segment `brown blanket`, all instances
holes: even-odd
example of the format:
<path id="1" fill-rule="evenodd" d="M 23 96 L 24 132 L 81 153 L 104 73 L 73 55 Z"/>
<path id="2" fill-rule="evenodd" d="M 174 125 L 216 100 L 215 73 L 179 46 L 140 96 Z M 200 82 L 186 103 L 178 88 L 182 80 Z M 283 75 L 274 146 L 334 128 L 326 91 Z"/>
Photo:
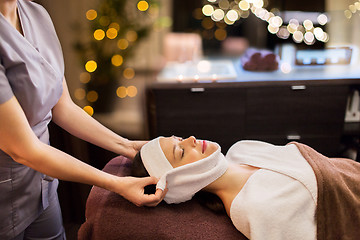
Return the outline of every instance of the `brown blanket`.
<path id="1" fill-rule="evenodd" d="M 138 207 L 116 194 L 100 188 L 94 187 L 89 195 L 86 206 L 86 222 L 81 225 L 78 234 L 78 240 L 101 239 L 111 240 L 148 239 L 164 240 L 167 239 L 194 239 L 198 240 L 202 239 L 221 240 L 247 240 L 233 225 L 230 219 L 226 214 L 218 215 L 203 206 L 197 201 L 193 200 L 180 204 L 175 204 L 169 205 L 165 203 L 160 203 L 156 208 Z M 131 161 L 124 157 L 117 157 L 112 160 L 105 166 L 104 171 L 120 176 L 124 176 L 129 175 L 130 171 Z"/>
<path id="2" fill-rule="evenodd" d="M 302 154 L 314 170 L 318 186 L 318 203 L 316 212 L 317 230 L 317 240 L 360 240 L 360 163 L 354 161 L 349 159 L 333 158 L 329 158 L 322 155 L 313 149 L 305 145 L 294 142 Z"/>

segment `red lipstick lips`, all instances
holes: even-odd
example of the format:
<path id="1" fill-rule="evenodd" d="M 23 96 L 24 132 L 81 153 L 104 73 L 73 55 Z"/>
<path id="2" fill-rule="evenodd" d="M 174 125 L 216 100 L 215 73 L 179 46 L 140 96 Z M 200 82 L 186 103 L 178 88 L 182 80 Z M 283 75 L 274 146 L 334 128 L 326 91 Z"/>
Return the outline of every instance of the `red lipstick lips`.
<path id="1" fill-rule="evenodd" d="M 202 142 L 202 153 L 204 153 L 206 149 L 207 145 L 206 141 L 204 139 Z"/>

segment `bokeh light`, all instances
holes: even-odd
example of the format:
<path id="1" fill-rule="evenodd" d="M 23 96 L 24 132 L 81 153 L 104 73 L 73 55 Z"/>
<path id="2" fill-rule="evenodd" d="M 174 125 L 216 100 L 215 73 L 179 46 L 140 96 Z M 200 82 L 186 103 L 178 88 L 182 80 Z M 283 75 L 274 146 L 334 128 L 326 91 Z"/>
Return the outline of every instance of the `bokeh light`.
<path id="1" fill-rule="evenodd" d="M 118 33 L 118 31 L 114 28 L 110 28 L 106 31 L 106 35 L 109 39 L 113 39 L 117 37 Z"/>
<path id="2" fill-rule="evenodd" d="M 324 25 L 327 24 L 328 20 L 328 17 L 324 14 L 320 14 L 317 18 L 317 20 L 320 25 Z"/>
<path id="3" fill-rule="evenodd" d="M 122 50 L 126 50 L 124 49 L 128 48 L 129 44 L 128 40 L 124 39 L 119 39 L 117 43 L 118 48 Z"/>
<path id="4" fill-rule="evenodd" d="M 127 95 L 130 97 L 135 97 L 137 95 L 138 91 L 136 87 L 134 86 L 129 86 L 127 89 Z"/>
<path id="5" fill-rule="evenodd" d="M 217 29 L 214 34 L 216 39 L 220 41 L 224 40 L 225 38 L 226 40 L 227 34 L 226 30 L 222 29 Z"/>
<path id="6" fill-rule="evenodd" d="M 135 74 L 135 72 L 133 68 L 125 68 L 123 72 L 123 74 L 124 78 L 129 79 L 129 80 L 134 78 Z"/>
<path id="7" fill-rule="evenodd" d="M 88 83 L 91 79 L 91 75 L 87 72 L 82 72 L 81 74 L 80 72 L 79 80 L 80 78 L 80 82 L 85 84 Z"/>
<path id="8" fill-rule="evenodd" d="M 111 58 L 111 60 L 112 64 L 117 67 L 122 65 L 123 63 L 123 57 L 121 55 L 117 54 L 115 55 Z"/>
<path id="9" fill-rule="evenodd" d="M 143 0 L 141 1 L 139 1 L 137 5 L 137 7 L 140 11 L 144 11 L 148 10 L 149 6 L 148 2 Z"/>
<path id="10" fill-rule="evenodd" d="M 94 113 L 94 109 L 90 106 L 85 106 L 83 109 L 85 112 L 91 116 L 93 116 Z"/>
<path id="11" fill-rule="evenodd" d="M 90 91 L 88 92 L 86 97 L 89 102 L 93 102 L 97 101 L 98 97 L 98 93 L 97 92 L 92 90 L 93 91 Z"/>
<path id="12" fill-rule="evenodd" d="M 109 28 L 113 28 L 117 30 L 118 32 L 120 29 L 120 25 L 118 23 L 114 22 L 110 24 L 109 27 Z"/>
<path id="13" fill-rule="evenodd" d="M 205 5 L 204 7 L 203 5 L 202 12 L 205 16 L 211 16 L 213 14 L 214 10 L 213 6 L 211 5 Z"/>
<path id="14" fill-rule="evenodd" d="M 95 30 L 93 35 L 95 39 L 100 41 L 101 40 L 105 37 L 105 33 L 102 29 L 98 29 L 96 30 Z"/>
<path id="15" fill-rule="evenodd" d="M 323 31 L 323 34 L 320 34 L 319 29 L 317 36 L 314 31 L 314 25 L 318 24 L 322 26 L 326 25 L 329 21 L 328 16 L 322 13 L 317 14 L 317 18 L 314 22 L 308 19 L 304 21 L 295 19 L 291 19 L 288 24 L 283 21 L 280 9 L 274 8 L 269 11 L 265 8 L 268 4 L 269 0 L 208 0 L 202 7 L 201 11 L 204 16 L 203 18 L 196 16 L 201 22 L 201 24 L 204 29 L 201 33 L 202 37 L 209 40 L 215 38 L 220 41 L 224 40 L 227 35 L 220 31 L 221 35 L 210 23 L 208 19 L 210 19 L 217 24 L 216 25 L 219 29 L 218 22 L 227 25 L 231 25 L 242 18 L 247 18 L 251 12 L 260 19 L 268 23 L 268 31 L 273 34 L 282 39 L 288 39 L 292 34 L 292 39 L 297 43 L 305 42 L 307 44 L 313 44 L 316 40 L 325 42 L 329 40 L 329 35 Z M 350 19 L 352 14 L 360 8 L 360 1 L 351 5 L 347 11 L 345 11 L 345 15 Z M 304 38 L 306 33 L 306 39 Z"/>
<path id="16" fill-rule="evenodd" d="M 79 88 L 75 90 L 74 95 L 77 100 L 83 100 L 85 97 L 86 93 L 85 89 L 81 88 Z"/>
<path id="17" fill-rule="evenodd" d="M 86 14 L 86 18 L 89 20 L 94 20 L 97 16 L 97 11 L 93 9 L 91 9 L 87 11 Z"/>
<path id="18" fill-rule="evenodd" d="M 216 22 L 220 21 L 224 18 L 225 14 L 223 10 L 221 9 L 216 9 L 211 16 L 211 19 Z"/>
<path id="19" fill-rule="evenodd" d="M 127 95 L 127 90 L 125 86 L 121 86 L 117 88 L 116 93 L 119 98 L 125 98 Z"/>
<path id="20" fill-rule="evenodd" d="M 136 32 L 132 30 L 131 30 L 127 32 L 126 35 L 126 39 L 130 42 L 134 42 L 136 41 L 138 37 Z"/>
<path id="21" fill-rule="evenodd" d="M 97 63 L 93 60 L 89 60 L 85 65 L 85 69 L 89 72 L 94 72 L 97 68 Z"/>

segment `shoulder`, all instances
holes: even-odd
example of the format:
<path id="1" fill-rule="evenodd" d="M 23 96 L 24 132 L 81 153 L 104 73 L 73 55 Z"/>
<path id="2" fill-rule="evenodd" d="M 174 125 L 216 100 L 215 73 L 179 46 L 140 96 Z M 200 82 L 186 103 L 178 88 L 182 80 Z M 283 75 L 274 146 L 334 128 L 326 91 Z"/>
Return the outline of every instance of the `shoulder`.
<path id="1" fill-rule="evenodd" d="M 229 149 L 226 155 L 226 157 L 227 157 L 231 156 L 240 152 L 251 152 L 257 149 L 271 148 L 275 146 L 274 145 L 266 142 L 254 140 L 241 140 L 232 145 Z"/>

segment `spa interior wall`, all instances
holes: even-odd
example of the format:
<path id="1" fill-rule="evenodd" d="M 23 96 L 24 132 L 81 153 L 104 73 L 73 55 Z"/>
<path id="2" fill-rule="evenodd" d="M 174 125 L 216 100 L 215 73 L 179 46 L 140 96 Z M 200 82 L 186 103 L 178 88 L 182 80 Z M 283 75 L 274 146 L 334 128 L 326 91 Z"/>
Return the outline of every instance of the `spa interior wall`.
<path id="1" fill-rule="evenodd" d="M 98 0 L 79 0 L 75 1 L 67 0 L 38 0 L 49 12 L 52 17 L 62 45 L 65 59 L 66 72 L 65 73 L 70 93 L 74 101 L 81 106 L 85 105 L 84 100 L 75 99 L 74 92 L 83 85 L 79 80 L 80 73 L 84 71 L 79 62 L 78 57 L 73 48 L 74 41 L 78 37 L 76 31 L 74 31 L 74 22 L 80 22 L 86 25 L 85 12 L 92 7 L 95 7 Z M 105 115 L 94 115 L 94 117 L 117 132 L 130 138 L 146 138 L 146 133 L 143 110 L 143 90 L 146 84 L 154 80 L 154 78 L 145 78 L 138 73 L 133 80 L 134 85 L 138 86 L 138 92 L 137 96 L 132 98 L 128 97 L 118 101 L 113 113 Z M 342 1 L 332 0 L 326 0 L 325 4 L 327 12 L 331 15 L 332 19 L 328 26 L 328 32 L 331 37 L 328 45 L 352 44 L 360 46 L 360 32 L 355 29 L 359 27 L 359 14 L 354 14 L 351 21 L 343 17 L 345 9 L 355 1 L 353 0 L 346 0 Z M 172 29 L 168 28 L 160 31 L 153 31 L 147 40 L 141 41 L 135 55 L 129 65 L 134 68 L 137 72 L 152 71 L 155 73 L 159 70 L 162 50 L 161 46 L 163 36 Z M 161 0 L 161 16 L 172 16 L 172 1 L 166 0 Z"/>
<path id="2" fill-rule="evenodd" d="M 137 87 L 138 92 L 135 97 L 126 97 L 117 101 L 113 112 L 105 114 L 96 114 L 92 116 L 122 136 L 132 139 L 146 139 L 147 135 L 144 107 L 144 90 L 147 84 L 155 81 L 155 75 L 161 69 L 162 55 L 162 41 L 165 34 L 171 31 L 171 27 L 160 30 L 154 30 L 147 39 L 140 43 L 134 57 L 128 65 L 136 70 L 136 76 L 131 80 L 133 85 Z M 36 0 L 47 9 L 52 18 L 63 49 L 65 60 L 65 73 L 70 93 L 74 101 L 80 106 L 84 106 L 86 102 L 75 97 L 75 90 L 84 86 L 79 79 L 80 74 L 83 70 L 73 46 L 78 34 L 74 28 L 76 22 L 87 24 L 85 14 L 88 9 L 94 8 L 100 0 Z M 360 31 L 358 31 L 360 19 L 359 14 L 354 14 L 351 20 L 344 18 L 344 10 L 356 0 L 325 0 L 326 11 L 331 15 L 332 19 L 328 26 L 327 30 L 331 37 L 327 45 L 353 44 L 360 47 Z M 84 219 L 84 212 L 86 197 L 91 187 L 79 184 L 63 183 L 59 190 L 59 194 L 62 205 L 65 224 L 71 232 L 76 232 L 77 227 Z M 104 152 L 71 136 L 52 125 L 54 136 L 51 142 L 61 149 L 101 169 L 114 154 Z M 160 16 L 172 17 L 173 7 L 177 1 L 171 0 L 161 0 Z M 262 45 L 264 42 L 257 42 L 256 45 Z M 73 235 L 68 239 L 76 239 Z M 268 31 L 263 28 L 263 32 Z"/>

